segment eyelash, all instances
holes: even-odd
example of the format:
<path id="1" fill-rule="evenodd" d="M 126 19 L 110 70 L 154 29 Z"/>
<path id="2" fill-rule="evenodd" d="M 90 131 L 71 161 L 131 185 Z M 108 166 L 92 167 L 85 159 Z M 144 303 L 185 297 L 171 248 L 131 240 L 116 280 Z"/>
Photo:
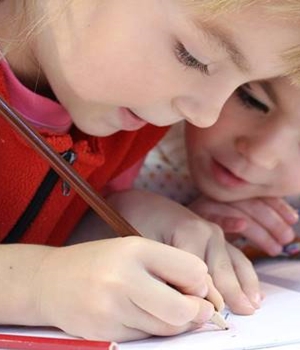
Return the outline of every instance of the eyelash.
<path id="1" fill-rule="evenodd" d="M 247 108 L 252 109 L 256 109 L 266 114 L 270 111 L 269 107 L 257 99 L 247 92 L 245 88 L 240 87 L 240 88 L 237 89 L 237 95 L 241 103 Z"/>
<path id="2" fill-rule="evenodd" d="M 209 75 L 208 65 L 204 64 L 200 62 L 187 51 L 183 44 L 178 42 L 175 47 L 175 52 L 176 56 L 180 63 L 181 63 L 187 67 L 193 68 L 200 71 L 202 73 L 209 76 L 210 74 Z"/>

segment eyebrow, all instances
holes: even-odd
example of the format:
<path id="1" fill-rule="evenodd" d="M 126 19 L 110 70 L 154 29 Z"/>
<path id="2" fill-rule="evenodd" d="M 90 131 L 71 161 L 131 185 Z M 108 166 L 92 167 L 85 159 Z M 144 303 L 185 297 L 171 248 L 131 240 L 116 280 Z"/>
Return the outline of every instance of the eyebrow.
<path id="1" fill-rule="evenodd" d="M 250 65 L 245 57 L 242 53 L 238 46 L 234 41 L 231 35 L 222 28 L 219 28 L 215 26 L 211 26 L 206 23 L 202 23 L 194 19 L 193 22 L 197 28 L 204 32 L 205 35 L 215 41 L 217 45 L 227 52 L 229 56 L 231 61 L 237 66 L 239 70 L 245 73 L 250 73 Z"/>

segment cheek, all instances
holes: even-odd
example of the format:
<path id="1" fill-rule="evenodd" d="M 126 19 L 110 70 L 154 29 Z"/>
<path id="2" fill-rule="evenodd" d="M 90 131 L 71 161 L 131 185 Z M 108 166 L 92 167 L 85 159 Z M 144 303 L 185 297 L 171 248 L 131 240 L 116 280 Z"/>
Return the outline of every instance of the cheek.
<path id="1" fill-rule="evenodd" d="M 189 158 L 190 159 L 197 157 L 200 152 L 201 146 L 201 141 L 200 134 L 192 132 L 186 134 L 186 151 Z"/>
<path id="2" fill-rule="evenodd" d="M 299 173 L 300 175 L 300 169 L 296 170 L 298 171 L 291 172 L 285 176 L 282 180 L 280 184 L 281 194 L 282 196 L 291 195 L 295 195 L 300 194 L 300 178 Z M 300 164 L 300 159 L 299 162 Z"/>
<path id="3" fill-rule="evenodd" d="M 296 195 L 300 194 L 300 156 L 299 159 L 294 159 L 293 164 L 289 165 L 290 164 L 283 164 L 284 170 L 281 172 L 279 168 L 277 171 L 275 169 L 275 174 L 269 195 L 282 197 L 285 196 Z"/>
<path id="4" fill-rule="evenodd" d="M 172 81 L 172 72 L 167 70 L 162 72 L 150 62 L 144 62 L 131 59 L 128 57 L 123 61 L 119 59 L 115 59 L 107 55 L 93 64 L 92 57 L 90 60 L 91 64 L 87 64 L 82 67 L 76 67 L 71 71 L 69 71 L 69 85 L 76 91 L 76 95 L 85 101 L 100 102 L 108 104 L 129 105 L 151 105 L 158 100 L 164 100 L 169 101 L 169 95 L 172 95 L 176 81 Z M 157 67 L 160 62 L 156 62 Z"/>

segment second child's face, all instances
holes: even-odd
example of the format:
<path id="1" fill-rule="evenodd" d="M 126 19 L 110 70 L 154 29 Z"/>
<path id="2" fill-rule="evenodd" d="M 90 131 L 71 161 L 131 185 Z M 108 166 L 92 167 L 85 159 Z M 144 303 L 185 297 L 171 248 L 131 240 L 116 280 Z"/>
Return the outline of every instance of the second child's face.
<path id="1" fill-rule="evenodd" d="M 253 83 L 240 87 L 226 103 L 216 124 L 206 129 L 200 129 L 190 125 L 186 125 L 186 136 L 189 161 L 192 176 L 198 188 L 206 195 L 220 201 L 231 201 L 257 197 L 294 195 L 300 193 L 300 89 L 292 85 L 287 78 L 279 78 L 264 82 Z"/>

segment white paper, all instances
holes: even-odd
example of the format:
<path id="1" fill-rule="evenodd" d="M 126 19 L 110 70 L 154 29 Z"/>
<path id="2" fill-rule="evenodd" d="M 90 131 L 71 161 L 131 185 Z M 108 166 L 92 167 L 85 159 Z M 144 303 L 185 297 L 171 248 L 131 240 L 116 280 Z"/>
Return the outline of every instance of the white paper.
<path id="1" fill-rule="evenodd" d="M 272 260 L 263 263 L 257 266 L 257 271 L 262 281 L 267 281 L 268 283 L 262 282 L 261 285 L 266 297 L 261 308 L 253 316 L 239 316 L 229 313 L 227 320 L 231 329 L 227 331 L 218 330 L 213 326 L 206 326 L 204 330 L 200 330 L 195 332 L 173 337 L 165 338 L 153 338 L 141 341 L 126 343 L 120 345 L 120 350 L 166 350 L 170 349 L 175 350 L 192 350 L 196 349 L 215 350 L 243 350 L 266 349 L 284 349 L 289 350 L 300 349 L 300 261 L 276 261 Z M 226 310 L 224 316 L 229 312 Z"/>

